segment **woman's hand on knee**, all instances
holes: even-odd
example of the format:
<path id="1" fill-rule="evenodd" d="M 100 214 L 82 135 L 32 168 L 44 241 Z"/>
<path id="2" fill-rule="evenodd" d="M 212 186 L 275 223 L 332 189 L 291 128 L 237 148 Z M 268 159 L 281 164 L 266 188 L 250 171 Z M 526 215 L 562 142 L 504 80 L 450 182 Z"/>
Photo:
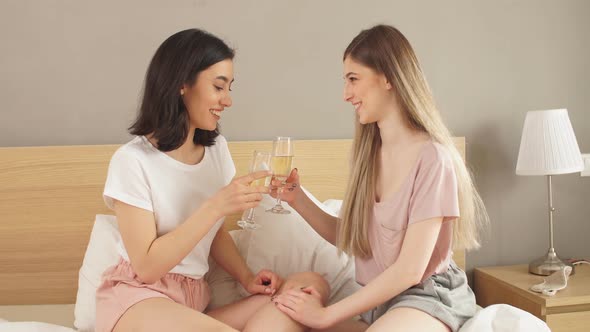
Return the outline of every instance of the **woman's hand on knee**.
<path id="1" fill-rule="evenodd" d="M 274 295 L 281 286 L 283 282 L 281 278 L 275 273 L 269 270 L 262 270 L 257 273 L 258 274 L 250 279 L 244 287 L 250 294 L 259 294 Z"/>
<path id="2" fill-rule="evenodd" d="M 279 289 L 279 293 L 284 293 L 289 290 L 294 289 L 298 289 L 302 290 L 311 287 L 321 295 L 322 303 L 326 303 L 330 295 L 330 285 L 319 273 L 313 272 L 307 271 L 309 272 L 301 272 L 290 275 L 285 281 L 282 285 L 281 289 Z"/>
<path id="3" fill-rule="evenodd" d="M 312 286 L 298 288 L 288 290 L 272 298 L 273 301 L 278 309 L 296 321 L 308 327 L 319 329 L 326 328 L 332 325 L 329 315 L 328 309 L 323 306 L 322 294 Z"/>

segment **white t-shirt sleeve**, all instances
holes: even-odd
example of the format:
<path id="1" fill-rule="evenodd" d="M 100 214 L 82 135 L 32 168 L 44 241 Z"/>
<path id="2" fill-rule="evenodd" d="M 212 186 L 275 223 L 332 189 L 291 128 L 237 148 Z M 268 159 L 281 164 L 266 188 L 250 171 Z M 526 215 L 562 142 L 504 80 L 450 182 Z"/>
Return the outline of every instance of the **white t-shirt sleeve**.
<path id="1" fill-rule="evenodd" d="M 110 209 L 114 209 L 114 200 L 120 201 L 129 205 L 153 212 L 153 204 L 150 192 L 150 187 L 139 159 L 134 155 L 128 151 L 119 149 L 113 156 L 110 162 L 107 178 L 103 194 L 104 201 Z"/>

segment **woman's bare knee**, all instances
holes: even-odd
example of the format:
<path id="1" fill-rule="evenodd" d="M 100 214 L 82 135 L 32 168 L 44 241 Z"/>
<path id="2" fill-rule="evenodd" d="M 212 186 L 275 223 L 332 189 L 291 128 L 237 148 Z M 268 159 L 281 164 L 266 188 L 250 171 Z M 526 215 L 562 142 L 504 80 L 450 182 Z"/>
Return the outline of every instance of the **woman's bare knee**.
<path id="1" fill-rule="evenodd" d="M 277 331 L 307 331 L 308 329 L 290 318 L 289 316 L 277 309 L 273 303 L 268 303 L 261 308 L 248 322 L 244 330 L 247 332 L 254 331 L 258 332 Z M 291 289 L 308 287 L 312 287 L 321 294 L 322 301 L 326 301 L 330 293 L 330 289 L 329 285 L 322 276 L 314 272 L 302 272 L 288 276 L 280 289 L 278 293 L 282 293 Z"/>
<path id="2" fill-rule="evenodd" d="M 265 304 L 271 304 L 270 297 L 267 295 L 253 295 L 238 301 L 215 309 L 207 312 L 208 315 L 238 330 L 242 330 L 249 319 L 257 314 Z"/>
<path id="3" fill-rule="evenodd" d="M 319 274 L 315 272 L 302 272 L 289 275 L 279 291 L 279 294 L 288 290 L 296 288 L 312 287 L 321 294 L 322 300 L 325 303 L 328 299 L 330 295 L 330 286 L 326 280 Z"/>
<path id="4" fill-rule="evenodd" d="M 257 313 L 248 320 L 245 327 L 242 331 L 245 332 L 300 332 L 305 331 L 308 329 L 292 319 L 287 315 L 279 310 L 273 303 L 268 303 L 261 307 Z"/>

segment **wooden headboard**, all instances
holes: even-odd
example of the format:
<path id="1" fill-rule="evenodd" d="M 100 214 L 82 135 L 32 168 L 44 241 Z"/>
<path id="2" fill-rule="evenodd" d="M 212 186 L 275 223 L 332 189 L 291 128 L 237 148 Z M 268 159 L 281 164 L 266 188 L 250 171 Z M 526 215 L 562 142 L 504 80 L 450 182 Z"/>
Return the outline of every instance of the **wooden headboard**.
<path id="1" fill-rule="evenodd" d="M 94 145 L 90 146 L 63 146 L 0 148 L 0 305 L 17 304 L 46 304 L 75 303 L 78 274 L 96 214 L 112 214 L 101 199 L 110 157 L 120 145 Z M 321 201 L 331 198 L 343 199 L 348 173 L 348 157 L 352 140 L 300 140 L 295 142 L 295 152 L 294 167 L 298 167 L 303 185 Z M 246 174 L 253 150 L 270 150 L 272 142 L 268 141 L 249 141 L 245 142 L 230 142 L 229 147 L 239 175 Z M 226 229 L 236 229 L 235 222 L 240 215 L 233 215 L 226 218 Z M 465 261 L 464 252 L 455 252 L 454 258 L 459 266 L 464 267 Z M 455 143 L 464 155 L 464 138 L 456 138 Z"/>

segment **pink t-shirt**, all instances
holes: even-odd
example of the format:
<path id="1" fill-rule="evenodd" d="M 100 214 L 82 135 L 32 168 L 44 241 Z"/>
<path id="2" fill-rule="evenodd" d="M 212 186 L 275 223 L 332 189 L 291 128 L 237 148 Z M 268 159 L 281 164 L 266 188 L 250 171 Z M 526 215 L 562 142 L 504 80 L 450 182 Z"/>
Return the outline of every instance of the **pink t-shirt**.
<path id="1" fill-rule="evenodd" d="M 459 217 L 459 211 L 457 181 L 452 160 L 446 148 L 440 144 L 430 141 L 423 146 L 416 162 L 398 191 L 385 201 L 374 203 L 373 216 L 369 222 L 368 234 L 373 256 L 367 259 L 356 258 L 356 279 L 359 284 L 365 285 L 394 263 L 399 255 L 407 228 L 411 224 L 437 217 L 443 217 L 443 223 L 436 244 L 422 280 L 424 280 L 432 275 L 446 271 L 452 256 L 452 239 L 453 223 L 449 222 Z"/>

